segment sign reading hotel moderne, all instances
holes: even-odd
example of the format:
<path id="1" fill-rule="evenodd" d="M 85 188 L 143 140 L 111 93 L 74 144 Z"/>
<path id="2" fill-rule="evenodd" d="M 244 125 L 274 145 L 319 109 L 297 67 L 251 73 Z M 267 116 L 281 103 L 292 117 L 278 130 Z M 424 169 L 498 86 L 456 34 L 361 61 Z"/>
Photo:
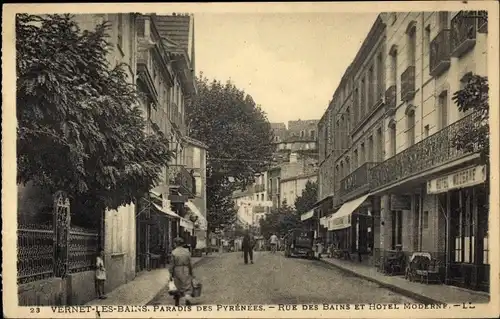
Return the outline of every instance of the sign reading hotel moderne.
<path id="1" fill-rule="evenodd" d="M 482 166 L 476 166 L 454 172 L 450 174 L 428 181 L 427 186 L 427 194 L 436 194 L 443 193 L 455 189 L 468 187 L 476 185 L 483 183 L 486 179 L 486 168 L 483 164 Z"/>

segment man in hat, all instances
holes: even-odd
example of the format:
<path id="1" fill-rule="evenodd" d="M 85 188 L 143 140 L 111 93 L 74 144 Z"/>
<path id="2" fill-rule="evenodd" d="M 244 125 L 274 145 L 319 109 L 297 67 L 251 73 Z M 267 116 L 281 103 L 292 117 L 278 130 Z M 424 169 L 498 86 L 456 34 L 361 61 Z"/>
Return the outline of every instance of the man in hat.
<path id="1" fill-rule="evenodd" d="M 244 255 L 244 263 L 248 265 L 248 257 L 250 257 L 250 263 L 253 264 L 253 250 L 255 245 L 255 241 L 253 237 L 250 233 L 248 229 L 243 237 L 242 244 L 242 248 Z"/>

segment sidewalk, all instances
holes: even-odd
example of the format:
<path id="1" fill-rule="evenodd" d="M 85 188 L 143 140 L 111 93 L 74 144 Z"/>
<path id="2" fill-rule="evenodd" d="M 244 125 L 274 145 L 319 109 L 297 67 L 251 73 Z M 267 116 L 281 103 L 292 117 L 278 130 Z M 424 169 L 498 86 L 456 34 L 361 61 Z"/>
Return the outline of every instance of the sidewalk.
<path id="1" fill-rule="evenodd" d="M 478 303 L 488 303 L 490 299 L 488 294 L 484 292 L 478 292 L 442 284 L 423 284 L 416 282 L 411 282 L 400 276 L 388 276 L 378 272 L 375 267 L 350 261 L 341 260 L 333 258 L 322 258 L 321 261 L 362 278 L 376 283 L 384 287 L 423 303 L 447 303 L 445 304 L 467 302 Z"/>
<path id="2" fill-rule="evenodd" d="M 87 303 L 86 305 L 145 305 L 157 295 L 167 284 L 170 278 L 169 267 L 139 273 L 135 279 L 116 288 L 107 295 L 107 299 L 95 299 Z M 205 256 L 201 257 L 192 257 L 193 266 L 200 262 Z"/>

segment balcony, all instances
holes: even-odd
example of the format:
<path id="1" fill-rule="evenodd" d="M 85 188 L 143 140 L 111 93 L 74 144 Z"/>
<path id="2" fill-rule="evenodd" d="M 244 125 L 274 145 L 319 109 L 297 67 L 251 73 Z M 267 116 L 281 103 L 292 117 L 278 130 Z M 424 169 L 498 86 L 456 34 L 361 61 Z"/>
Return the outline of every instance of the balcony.
<path id="1" fill-rule="evenodd" d="M 445 71 L 450 67 L 451 56 L 450 49 L 450 37 L 451 31 L 448 29 L 442 29 L 437 35 L 430 44 L 430 63 L 429 67 L 431 76 L 437 76 L 441 74 Z"/>
<path id="2" fill-rule="evenodd" d="M 396 107 L 397 93 L 397 89 L 396 85 L 392 85 L 386 90 L 385 94 L 385 98 L 386 112 L 390 113 L 391 114 L 395 113 Z"/>
<path id="3" fill-rule="evenodd" d="M 340 181 L 339 196 L 343 201 L 347 199 L 348 195 L 360 192 L 367 191 L 369 187 L 369 170 L 379 163 L 372 162 L 366 162 L 355 170 L 350 174 L 346 177 Z"/>
<path id="4" fill-rule="evenodd" d="M 451 55 L 454 57 L 460 57 L 469 51 L 475 46 L 476 40 L 476 23 L 477 19 L 476 15 L 476 11 L 460 11 L 451 21 Z"/>
<path id="5" fill-rule="evenodd" d="M 183 165 L 171 165 L 168 167 L 169 177 L 169 183 L 171 189 L 177 189 L 181 195 L 186 195 L 192 199 L 196 193 L 195 190 L 195 185 L 194 178 Z"/>
<path id="6" fill-rule="evenodd" d="M 410 66 L 402 73 L 401 78 L 401 101 L 408 101 L 414 98 L 415 94 L 415 66 Z"/>
<path id="7" fill-rule="evenodd" d="M 265 185 L 263 184 L 258 184 L 254 186 L 254 191 L 255 193 L 264 192 L 265 190 Z"/>
<path id="8" fill-rule="evenodd" d="M 177 111 L 178 107 L 176 103 L 172 103 L 171 105 L 172 111 L 171 121 L 175 129 L 181 133 L 182 135 L 186 135 L 186 127 L 184 121 L 184 119 L 182 113 Z"/>
<path id="9" fill-rule="evenodd" d="M 389 186 L 397 182 L 462 158 L 472 154 L 478 150 L 470 151 L 458 150 L 452 145 L 452 140 L 459 132 L 481 124 L 477 113 L 473 113 L 452 124 L 440 131 L 419 142 L 372 168 L 369 173 L 370 189 L 372 191 L 384 187 Z"/>

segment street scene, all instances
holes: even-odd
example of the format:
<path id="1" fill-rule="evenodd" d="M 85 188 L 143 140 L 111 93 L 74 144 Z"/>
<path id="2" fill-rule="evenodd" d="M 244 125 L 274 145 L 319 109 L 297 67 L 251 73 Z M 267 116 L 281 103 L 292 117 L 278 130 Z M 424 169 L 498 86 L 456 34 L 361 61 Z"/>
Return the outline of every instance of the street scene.
<path id="1" fill-rule="evenodd" d="M 490 300 L 490 153 L 488 59 L 488 10 L 450 11 L 279 13 L 218 14 L 185 12 L 72 14 L 16 14 L 16 44 L 17 202 L 17 293 L 19 306 L 169 305 L 174 306 L 208 305 L 387 304 L 487 304 Z"/>
<path id="2" fill-rule="evenodd" d="M 212 305 L 253 304 L 257 305 L 266 304 L 284 305 L 297 304 L 338 304 L 369 303 L 380 303 L 401 304 L 416 301 L 410 298 L 395 293 L 376 284 L 342 272 L 337 269 L 331 268 L 320 262 L 298 259 L 287 259 L 281 254 L 272 254 L 268 252 L 254 252 L 255 264 L 242 268 L 242 255 L 237 253 L 229 253 L 213 258 L 197 267 L 195 271 L 197 276 L 203 283 L 204 292 L 196 303 Z M 173 299 L 165 289 L 157 295 L 148 305 L 174 305 Z"/>

